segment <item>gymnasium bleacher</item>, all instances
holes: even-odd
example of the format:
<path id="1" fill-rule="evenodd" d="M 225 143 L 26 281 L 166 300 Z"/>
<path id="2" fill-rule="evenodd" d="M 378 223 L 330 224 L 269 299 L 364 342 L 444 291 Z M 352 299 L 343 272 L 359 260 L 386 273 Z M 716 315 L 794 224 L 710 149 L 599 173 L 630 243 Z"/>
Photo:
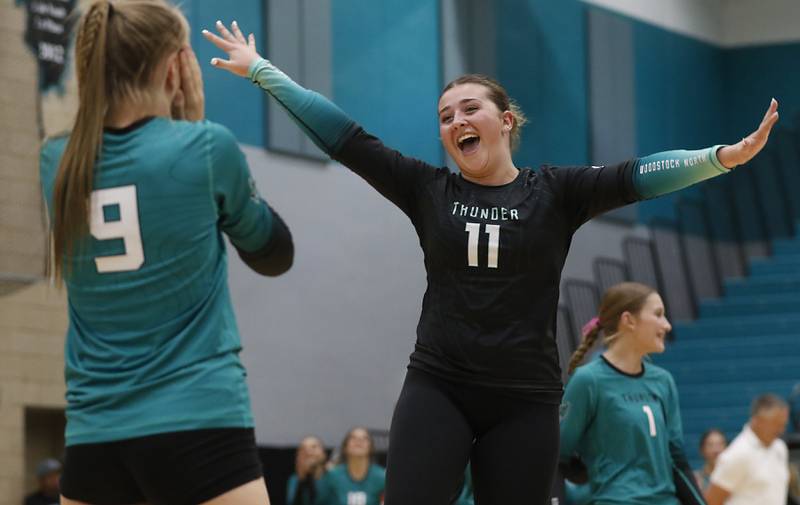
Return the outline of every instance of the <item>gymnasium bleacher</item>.
<path id="1" fill-rule="evenodd" d="M 749 404 L 758 393 L 773 392 L 788 399 L 800 382 L 800 235 L 800 132 L 785 127 L 774 133 L 766 150 L 748 166 L 736 169 L 734 173 L 702 184 L 700 192 L 681 197 L 676 204 L 676 222 L 661 219 L 650 223 L 650 240 L 632 236 L 623 243 L 625 261 L 597 258 L 594 265 L 595 282 L 565 279 L 559 317 L 558 339 L 564 364 L 580 340 L 580 326 L 596 314 L 600 296 L 607 287 L 623 280 L 634 280 L 656 286 L 664 299 L 673 330 L 666 352 L 653 360 L 673 374 L 679 390 L 687 453 L 693 466 L 699 466 L 698 441 L 704 430 L 718 426 L 732 439 L 749 417 Z M 796 425 L 786 437 L 791 447 L 800 448 Z"/>

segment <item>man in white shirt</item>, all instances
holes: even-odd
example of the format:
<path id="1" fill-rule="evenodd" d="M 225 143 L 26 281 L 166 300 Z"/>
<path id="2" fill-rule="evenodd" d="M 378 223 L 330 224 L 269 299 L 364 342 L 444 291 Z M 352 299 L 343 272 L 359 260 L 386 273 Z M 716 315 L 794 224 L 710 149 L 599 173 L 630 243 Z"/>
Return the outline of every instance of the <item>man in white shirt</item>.
<path id="1" fill-rule="evenodd" d="M 752 404 L 750 421 L 717 460 L 717 464 L 710 478 L 711 483 L 705 495 L 708 505 L 786 505 L 789 479 L 788 458 L 788 449 L 784 441 L 779 438 L 785 430 L 789 416 L 788 404 L 776 395 L 766 394 L 756 398 Z"/>

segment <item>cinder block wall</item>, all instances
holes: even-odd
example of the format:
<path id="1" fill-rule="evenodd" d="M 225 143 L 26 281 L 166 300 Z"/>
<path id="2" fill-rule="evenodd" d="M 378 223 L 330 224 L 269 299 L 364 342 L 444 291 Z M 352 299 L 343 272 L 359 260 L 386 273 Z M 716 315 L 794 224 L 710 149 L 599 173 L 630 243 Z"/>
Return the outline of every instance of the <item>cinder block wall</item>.
<path id="1" fill-rule="evenodd" d="M 64 409 L 63 344 L 67 324 L 65 291 L 53 288 L 44 277 L 46 254 L 46 226 L 38 175 L 38 156 L 41 128 L 49 135 L 69 129 L 73 119 L 76 102 L 76 86 L 72 72 L 71 56 L 63 88 L 39 95 L 36 58 L 23 41 L 26 22 L 26 7 L 11 0 L 0 0 L 0 505 L 20 505 L 24 495 L 35 487 L 34 469 L 38 459 L 45 453 L 55 451 L 52 444 L 60 442 L 56 432 L 48 440 L 40 436 L 47 429 L 28 430 L 38 435 L 25 437 L 25 408 Z"/>

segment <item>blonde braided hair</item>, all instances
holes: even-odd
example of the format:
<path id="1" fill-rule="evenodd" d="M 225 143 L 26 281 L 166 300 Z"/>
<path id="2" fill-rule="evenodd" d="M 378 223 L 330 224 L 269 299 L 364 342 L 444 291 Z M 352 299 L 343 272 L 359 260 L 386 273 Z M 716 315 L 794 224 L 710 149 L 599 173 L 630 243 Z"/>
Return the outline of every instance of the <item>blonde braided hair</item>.
<path id="1" fill-rule="evenodd" d="M 99 0 L 91 5 L 83 18 L 76 37 L 75 54 L 77 69 L 77 76 L 79 86 L 87 83 L 87 76 L 92 60 L 93 53 L 100 62 L 105 63 L 105 53 L 106 45 L 104 40 L 107 33 L 108 19 L 112 4 L 107 0 Z M 104 41 L 98 44 L 99 39 Z"/>
<path id="2" fill-rule="evenodd" d="M 103 127 L 109 109 L 125 100 L 136 100 L 151 90 L 154 73 L 167 55 L 180 49 L 188 41 L 188 24 L 178 9 L 161 0 L 120 0 L 113 4 L 108 0 L 95 0 L 83 15 L 78 28 L 75 46 L 75 59 L 79 96 L 79 105 L 74 125 L 60 162 L 53 193 L 53 216 L 52 238 L 54 257 L 53 271 L 56 279 L 62 278 L 64 266 L 70 271 L 75 244 L 87 233 L 95 165 L 101 152 Z"/>

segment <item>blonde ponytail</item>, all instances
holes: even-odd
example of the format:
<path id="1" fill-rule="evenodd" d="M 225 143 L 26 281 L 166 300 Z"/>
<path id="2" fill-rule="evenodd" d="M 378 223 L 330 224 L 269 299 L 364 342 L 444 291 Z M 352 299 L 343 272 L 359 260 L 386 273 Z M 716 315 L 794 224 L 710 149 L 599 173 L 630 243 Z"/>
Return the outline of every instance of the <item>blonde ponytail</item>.
<path id="1" fill-rule="evenodd" d="M 78 29 L 75 47 L 75 61 L 78 84 L 79 104 L 74 125 L 60 162 L 53 193 L 53 220 L 52 237 L 55 279 L 63 278 L 65 265 L 68 273 L 77 242 L 87 233 L 95 168 L 101 154 L 103 129 L 108 111 L 124 101 L 139 100 L 149 92 L 155 70 L 168 54 L 179 51 L 188 41 L 188 24 L 178 9 L 163 0 L 120 0 L 112 4 L 109 0 L 95 0 L 83 15 Z"/>
<path id="2" fill-rule="evenodd" d="M 54 217 L 53 235 L 54 271 L 56 279 L 61 279 L 65 260 L 71 257 L 76 239 L 87 230 L 95 162 L 101 149 L 103 125 L 108 102 L 105 74 L 107 29 L 111 6 L 107 0 L 94 2 L 84 16 L 78 29 L 75 52 L 79 97 L 79 105 L 74 126 L 60 163 L 53 194 Z"/>

